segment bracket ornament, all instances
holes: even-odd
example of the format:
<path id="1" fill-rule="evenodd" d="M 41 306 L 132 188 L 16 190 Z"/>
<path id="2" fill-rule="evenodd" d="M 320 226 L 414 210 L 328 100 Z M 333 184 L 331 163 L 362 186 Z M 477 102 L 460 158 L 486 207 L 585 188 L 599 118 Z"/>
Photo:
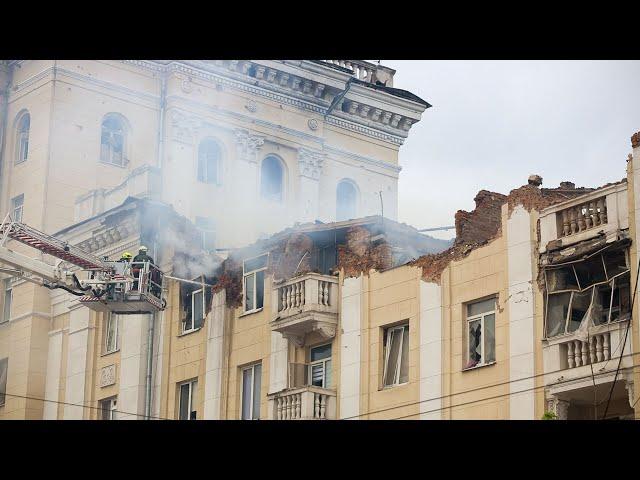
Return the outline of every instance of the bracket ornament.
<path id="1" fill-rule="evenodd" d="M 253 163 L 257 163 L 257 155 L 260 148 L 264 143 L 264 137 L 256 135 L 252 135 L 248 130 L 242 129 L 237 129 L 234 131 L 236 138 L 236 145 L 238 157 L 243 160 Z"/>
<path id="2" fill-rule="evenodd" d="M 322 167 L 326 154 L 305 148 L 300 148 L 298 151 L 298 163 L 300 175 L 310 178 L 318 181 L 322 170 Z"/>

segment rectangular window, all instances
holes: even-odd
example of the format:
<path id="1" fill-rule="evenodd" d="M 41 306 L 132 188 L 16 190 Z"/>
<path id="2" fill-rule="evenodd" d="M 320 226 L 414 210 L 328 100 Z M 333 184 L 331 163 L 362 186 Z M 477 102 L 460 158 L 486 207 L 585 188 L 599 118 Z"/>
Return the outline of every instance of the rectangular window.
<path id="1" fill-rule="evenodd" d="M 243 277 L 244 299 L 244 306 L 245 312 L 262 309 L 264 300 L 264 276 L 267 265 L 268 255 L 267 254 L 243 261 Z"/>
<path id="2" fill-rule="evenodd" d="M 109 313 L 105 323 L 104 341 L 104 353 L 110 353 L 116 351 L 118 348 L 118 315 L 111 313 Z"/>
<path id="3" fill-rule="evenodd" d="M 186 382 L 179 385 L 179 420 L 197 420 L 196 403 L 197 380 L 191 380 L 193 381 Z"/>
<path id="4" fill-rule="evenodd" d="M 9 321 L 11 316 L 12 298 L 12 278 L 7 278 L 2 281 L 3 288 L 2 301 L 3 299 L 2 312 L 2 317 L 0 317 L 0 323 L 3 323 Z"/>
<path id="5" fill-rule="evenodd" d="M 631 298 L 628 250 L 618 248 L 599 253 L 580 261 L 576 261 L 566 265 L 547 267 L 544 272 L 546 285 L 545 306 L 545 334 L 547 338 L 575 332 L 585 322 L 586 327 L 600 324 L 629 319 Z"/>
<path id="6" fill-rule="evenodd" d="M 200 232 L 202 241 L 202 249 L 208 252 L 215 252 L 215 223 L 212 219 L 201 217 L 196 217 L 195 222 L 196 226 Z"/>
<path id="7" fill-rule="evenodd" d="M 8 372 L 8 358 L 3 358 L 5 359 L 0 359 L 0 406 L 5 405 L 6 388 Z"/>
<path id="8" fill-rule="evenodd" d="M 467 347 L 467 361 L 464 368 L 469 368 L 490 363 L 495 362 L 495 298 L 488 299 L 472 303 L 467 305 L 466 333 Z"/>
<path id="9" fill-rule="evenodd" d="M 241 400 L 241 419 L 246 420 L 256 420 L 260 418 L 260 401 L 261 379 L 261 364 L 259 363 L 242 369 Z"/>
<path id="10" fill-rule="evenodd" d="M 117 414 L 117 397 L 109 397 L 111 398 L 104 399 L 99 401 L 100 407 L 100 420 L 117 420 L 116 412 Z"/>
<path id="11" fill-rule="evenodd" d="M 12 217 L 13 221 L 18 222 L 22 222 L 23 220 L 24 195 L 25 194 L 21 194 L 11 199 L 11 203 Z"/>
<path id="12" fill-rule="evenodd" d="M 204 288 L 201 288 L 192 292 L 187 298 L 186 315 L 183 324 L 183 333 L 194 331 L 199 329 L 202 327 L 205 315 L 205 293 Z M 199 279 L 195 279 L 194 281 L 199 281 Z"/>
<path id="13" fill-rule="evenodd" d="M 408 382 L 409 378 L 408 372 L 409 368 L 408 360 L 409 346 L 409 324 L 386 328 L 383 335 L 384 353 L 383 385 L 386 387 L 403 384 Z"/>
<path id="14" fill-rule="evenodd" d="M 310 385 L 326 388 L 331 388 L 331 344 L 321 345 L 310 349 L 310 360 L 308 376 L 310 380 Z"/>

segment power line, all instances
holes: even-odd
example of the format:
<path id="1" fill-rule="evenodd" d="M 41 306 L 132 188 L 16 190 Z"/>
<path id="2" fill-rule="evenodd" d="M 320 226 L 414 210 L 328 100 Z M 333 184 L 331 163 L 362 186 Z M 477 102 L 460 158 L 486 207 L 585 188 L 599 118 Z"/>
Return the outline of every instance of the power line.
<path id="1" fill-rule="evenodd" d="M 637 268 L 637 272 L 634 290 L 630 311 L 630 317 L 625 330 L 624 341 L 623 339 L 622 345 L 623 345 L 621 353 L 624 351 L 624 346 L 626 343 L 627 337 L 633 317 L 633 309 L 635 304 L 636 292 L 637 294 L 638 281 L 640 277 L 640 260 L 639 258 Z M 603 415 L 603 419 L 606 417 L 613 393 L 613 392 L 622 360 L 622 356 L 620 356 L 611 389 L 609 393 L 607 404 Z"/>
<path id="2" fill-rule="evenodd" d="M 387 411 L 408 406 L 419 404 L 435 400 L 439 400 L 458 395 L 461 395 L 491 388 L 507 385 L 511 383 L 520 382 L 524 380 L 530 380 L 541 376 L 552 375 L 557 373 L 566 372 L 567 369 L 559 369 L 554 371 L 539 373 L 531 376 L 483 386 L 471 389 L 418 401 L 393 406 L 361 414 L 343 418 L 345 420 L 357 418 L 363 416 Z M 591 374 L 573 378 L 565 381 L 566 382 L 591 378 Z M 614 371 L 614 369 L 602 372 L 602 368 L 595 376 L 605 375 Z M 632 357 L 636 355 L 640 355 L 640 351 L 624 355 L 624 357 Z M 625 370 L 634 368 L 640 366 L 640 364 L 634 364 L 625 368 Z M 561 384 L 565 382 L 558 382 L 553 385 Z M 484 401 L 484 399 L 474 401 L 477 402 Z M 441 409 L 451 408 L 453 407 L 444 407 Z M 515 395 L 521 391 L 512 393 Z M 542 385 L 545 387 L 551 386 L 549 385 Z M 513 394 L 502 394 L 503 396 Z"/>
<path id="3" fill-rule="evenodd" d="M 420 412 L 414 414 L 406 415 L 394 418 L 396 420 L 439 411 L 480 402 L 483 401 L 497 399 L 502 397 L 535 391 L 548 386 L 546 385 L 541 385 L 519 391 L 517 392 L 512 392 L 505 394 L 501 394 L 479 400 L 470 401 L 426 411 Z M 584 376 L 568 380 L 566 382 L 574 381 L 575 380 L 588 378 L 592 376 L 590 374 Z M 612 371 L 608 371 L 606 372 L 599 373 L 595 376 L 604 375 Z M 629 368 L 640 366 L 640 364 L 635 364 Z M 415 403 L 421 403 L 420 401 Z"/>
<path id="4" fill-rule="evenodd" d="M 51 400 L 40 398 L 13 394 L 7 393 L 3 395 L 17 398 L 21 398 L 29 400 L 33 400 L 52 403 L 63 405 L 79 407 L 85 408 L 89 409 L 102 411 L 102 408 L 98 406 L 94 407 L 89 405 L 75 404 L 67 402 L 63 402 L 55 400 Z M 137 413 L 127 412 L 120 410 L 109 410 L 116 413 L 119 413 L 140 417 L 161 420 L 171 420 L 167 418 L 151 416 L 147 417 L 146 415 Z"/>

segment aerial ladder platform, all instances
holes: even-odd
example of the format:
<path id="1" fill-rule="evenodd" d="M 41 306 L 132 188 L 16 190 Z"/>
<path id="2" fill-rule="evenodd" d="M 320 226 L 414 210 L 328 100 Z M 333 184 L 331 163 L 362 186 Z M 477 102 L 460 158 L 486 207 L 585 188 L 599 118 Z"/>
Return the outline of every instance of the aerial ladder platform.
<path id="1" fill-rule="evenodd" d="M 36 284 L 52 289 L 60 288 L 79 297 L 79 302 L 94 311 L 127 314 L 152 313 L 163 310 L 166 306 L 163 284 L 164 274 L 158 267 L 150 262 L 127 262 L 102 259 L 62 240 L 44 233 L 24 223 L 13 220 L 8 213 L 0 225 L 0 271 Z M 5 246 L 9 238 L 58 259 L 55 266 L 14 251 Z M 75 266 L 87 273 L 87 279 L 79 279 L 71 267 L 63 268 L 64 262 Z"/>

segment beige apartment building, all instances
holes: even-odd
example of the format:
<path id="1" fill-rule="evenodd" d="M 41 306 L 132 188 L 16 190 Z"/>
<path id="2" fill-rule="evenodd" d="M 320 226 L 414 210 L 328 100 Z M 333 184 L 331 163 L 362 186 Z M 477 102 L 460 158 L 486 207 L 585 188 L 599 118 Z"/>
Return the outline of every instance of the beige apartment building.
<path id="1" fill-rule="evenodd" d="M 287 61 L 224 60 L 216 61 L 46 61 L 17 60 L 0 62 L 0 211 L 41 231 L 81 243 L 86 252 L 113 258 L 144 243 L 152 256 L 166 271 L 197 276 L 220 260 L 215 256 L 301 221 L 330 221 L 380 213 L 381 200 L 388 218 L 397 216 L 398 151 L 412 126 L 430 104 L 409 92 L 394 87 L 394 70 L 359 60 Z M 165 313 L 152 320 L 143 314 L 137 320 L 110 322 L 111 329 L 122 324 L 117 335 L 111 334 L 106 356 L 97 353 L 102 320 L 59 290 L 51 291 L 3 273 L 3 313 L 0 323 L 0 358 L 7 392 L 0 408 L 1 418 L 91 418 L 90 409 L 72 405 L 93 405 L 90 373 L 112 358 L 122 358 L 123 371 L 105 370 L 101 393 L 114 390 L 103 383 L 127 378 L 119 397 L 119 411 L 159 416 L 160 400 L 151 406 L 145 353 L 150 331 L 155 337 L 154 361 L 169 362 L 159 341 Z M 195 225 L 196 244 L 179 235 L 161 235 L 175 217 Z M 10 240 L 8 248 L 52 264 L 57 260 Z M 201 257 L 195 273 L 184 262 L 174 266 L 175 251 Z M 168 207 L 155 224 L 141 212 L 156 201 Z M 161 372 L 153 369 L 154 388 L 160 388 Z M 146 224 L 126 225 L 129 214 Z"/>
<path id="2" fill-rule="evenodd" d="M 626 163 L 612 162 L 623 180 L 595 188 L 576 188 L 570 181 L 548 189 L 536 175 L 507 195 L 483 190 L 477 194 L 473 212 L 458 211 L 454 244 L 435 240 L 395 220 L 394 208 L 382 218 L 359 183 L 355 195 L 340 188 L 342 175 L 326 177 L 332 156 L 327 146 L 332 135 L 325 131 L 326 138 L 313 201 L 307 198 L 307 154 L 303 150 L 282 176 L 269 174 L 273 150 L 256 149 L 253 187 L 242 190 L 242 183 L 222 183 L 235 192 L 234 202 L 222 201 L 214 224 L 198 221 L 202 210 L 216 201 L 197 181 L 188 190 L 179 190 L 179 172 L 166 165 L 140 165 L 115 187 L 102 186 L 74 197 L 66 212 L 76 216 L 54 228 L 27 218 L 28 196 L 11 206 L 15 216 L 25 211 L 25 221 L 93 255 L 113 258 L 146 244 L 164 275 L 166 308 L 158 312 L 121 315 L 90 309 L 81 299 L 62 290 L 48 290 L 20 280 L 3 279 L 2 312 L 6 312 L 0 324 L 0 387 L 4 387 L 0 418 L 91 419 L 538 419 L 551 415 L 561 419 L 636 418 L 638 410 L 636 353 L 640 347 L 637 309 L 630 309 L 638 264 L 636 232 L 640 219 L 634 188 L 640 174 L 640 132 L 632 137 L 633 154 Z M 406 92 L 387 90 L 390 81 L 364 76 L 368 86 L 347 79 L 361 75 L 352 62 L 348 68 L 335 64 L 275 62 L 251 64 L 227 62 L 202 66 L 212 75 L 221 69 L 250 77 L 247 88 L 270 88 L 269 72 L 279 66 L 272 83 L 294 68 L 343 74 L 343 94 L 327 102 L 324 120 L 331 118 L 336 105 L 362 128 L 372 128 L 372 113 L 359 95 L 369 90 L 406 101 L 420 113 L 425 107 Z M 166 126 L 168 133 L 156 147 L 167 164 L 180 157 L 182 139 L 189 138 L 192 178 L 207 178 L 213 158 L 230 158 L 228 168 L 238 168 L 248 144 L 240 134 L 234 158 L 194 148 L 200 121 Z M 288 203 L 307 212 L 271 221 L 259 205 L 248 217 L 241 196 L 245 193 L 274 211 Z M 100 155 L 118 159 L 118 131 L 107 127 Z M 397 149 L 390 140 L 375 151 L 380 162 L 397 166 L 397 156 L 386 158 L 382 152 Z M 173 84 L 179 90 L 209 92 L 195 78 Z M 24 124 L 17 121 L 13 152 L 24 152 Z M 377 195 L 386 180 L 365 168 L 374 180 L 362 182 Z M 3 179 L 14 190 L 22 186 L 11 179 L 12 167 L 3 162 Z M 234 103 L 243 119 L 255 107 L 245 100 Z M 355 137 L 362 157 L 374 138 Z M 175 64 L 159 62 L 152 64 L 171 77 Z M 285 85 L 304 94 L 304 81 Z M 272 134 L 284 137 L 289 133 L 273 124 Z M 256 119 L 251 128 L 267 127 Z M 227 216 L 236 222 L 221 227 Z M 66 179 L 81 185 L 84 178 Z M 317 92 L 311 83 L 306 95 Z"/>

